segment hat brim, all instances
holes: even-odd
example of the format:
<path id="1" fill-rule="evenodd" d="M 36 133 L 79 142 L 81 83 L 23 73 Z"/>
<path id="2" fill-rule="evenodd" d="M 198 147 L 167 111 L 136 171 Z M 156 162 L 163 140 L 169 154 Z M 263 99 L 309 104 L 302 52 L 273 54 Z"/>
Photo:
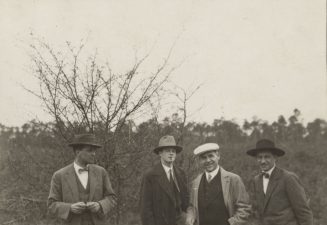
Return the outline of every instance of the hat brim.
<path id="1" fill-rule="evenodd" d="M 68 146 L 72 147 L 81 145 L 85 145 L 92 146 L 97 148 L 101 148 L 103 146 L 95 143 L 83 142 L 75 142 L 73 143 L 69 143 Z"/>
<path id="2" fill-rule="evenodd" d="M 180 146 L 174 145 L 172 146 L 161 146 L 154 149 L 153 150 L 154 153 L 158 154 L 160 150 L 164 149 L 165 148 L 174 148 L 176 151 L 176 153 L 179 153 L 184 149 Z"/>
<path id="3" fill-rule="evenodd" d="M 277 148 L 257 148 L 255 149 L 251 149 L 246 152 L 249 155 L 254 157 L 259 153 L 265 151 L 269 151 L 273 154 L 277 156 L 281 156 L 285 155 L 285 151 L 281 149 Z"/>

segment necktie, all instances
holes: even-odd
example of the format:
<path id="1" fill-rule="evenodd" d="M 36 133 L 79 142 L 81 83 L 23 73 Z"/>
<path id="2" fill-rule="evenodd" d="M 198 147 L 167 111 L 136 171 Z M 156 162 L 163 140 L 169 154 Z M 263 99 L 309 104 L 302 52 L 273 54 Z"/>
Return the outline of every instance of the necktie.
<path id="1" fill-rule="evenodd" d="M 271 178 L 270 177 L 269 173 L 265 172 L 262 172 L 263 177 L 267 179 Z"/>
<path id="2" fill-rule="evenodd" d="M 181 201 L 179 192 L 180 192 L 176 179 L 174 178 L 172 169 L 170 169 L 169 172 L 169 181 L 171 188 L 172 193 L 174 200 L 174 205 L 177 212 L 179 214 L 181 210 Z"/>
<path id="3" fill-rule="evenodd" d="M 210 174 L 208 174 L 207 181 L 209 184 L 212 179 L 212 175 Z"/>
<path id="4" fill-rule="evenodd" d="M 86 168 L 82 168 L 78 169 L 78 173 L 80 174 L 84 172 L 88 172 L 88 167 L 84 167 Z"/>
<path id="5" fill-rule="evenodd" d="M 180 191 L 178 184 L 173 175 L 172 169 L 169 170 L 169 176 L 170 174 L 169 179 L 170 183 L 177 188 L 178 192 Z"/>
<path id="6" fill-rule="evenodd" d="M 174 177 L 173 179 L 172 169 L 169 169 L 169 181 L 172 182 L 173 182 L 173 181 Z"/>

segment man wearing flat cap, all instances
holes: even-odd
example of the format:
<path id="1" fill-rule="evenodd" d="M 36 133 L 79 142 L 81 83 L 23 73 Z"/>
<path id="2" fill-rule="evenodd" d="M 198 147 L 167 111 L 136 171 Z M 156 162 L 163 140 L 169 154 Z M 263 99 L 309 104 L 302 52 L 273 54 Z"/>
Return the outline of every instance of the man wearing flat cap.
<path id="1" fill-rule="evenodd" d="M 219 164 L 220 156 L 218 143 L 207 143 L 198 147 L 194 150 L 194 154 L 198 157 L 200 165 L 204 168 L 205 171 L 196 177 L 192 184 L 192 187 L 190 201 L 190 206 L 187 211 L 187 225 L 240 225 L 246 223 L 250 214 L 250 209 L 249 198 L 244 185 L 240 177 L 233 173 L 224 170 Z"/>
<path id="2" fill-rule="evenodd" d="M 185 225 L 185 214 L 189 201 L 189 196 L 187 188 L 187 183 L 186 176 L 183 170 L 174 165 L 176 155 L 182 151 L 182 147 L 177 145 L 173 136 L 166 135 L 161 138 L 159 142 L 159 146 L 152 151 L 160 157 L 160 163 L 156 165 L 144 174 L 141 187 L 140 198 L 140 208 L 141 220 L 143 225 Z"/>
<path id="3" fill-rule="evenodd" d="M 80 225 L 102 225 L 107 224 L 106 217 L 110 211 L 116 204 L 116 196 L 111 186 L 108 174 L 104 168 L 94 164 L 96 150 L 102 146 L 97 143 L 93 134 L 80 134 L 75 136 L 74 141 L 68 145 L 72 147 L 75 155 L 75 159 L 73 163 L 55 172 L 51 181 L 50 193 L 48 199 L 48 205 L 49 213 L 62 220 L 63 224 Z"/>
<path id="4" fill-rule="evenodd" d="M 304 189 L 297 175 L 291 172 L 276 166 L 276 159 L 284 155 L 285 151 L 275 146 L 273 141 L 266 139 L 261 139 L 256 144 L 256 148 L 248 150 L 247 154 L 256 158 L 261 173 L 257 175 L 253 178 L 251 196 L 253 203 L 254 216 L 259 225 L 313 225 L 313 215 L 308 203 L 309 202 Z"/>

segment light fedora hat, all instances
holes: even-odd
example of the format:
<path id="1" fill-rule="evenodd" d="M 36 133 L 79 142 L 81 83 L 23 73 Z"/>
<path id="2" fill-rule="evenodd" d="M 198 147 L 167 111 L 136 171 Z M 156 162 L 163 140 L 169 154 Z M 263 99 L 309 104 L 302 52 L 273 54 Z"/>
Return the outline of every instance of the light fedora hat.
<path id="1" fill-rule="evenodd" d="M 268 139 L 262 139 L 256 142 L 256 148 L 248 150 L 247 151 L 246 153 L 251 156 L 255 156 L 260 152 L 265 151 L 269 151 L 273 154 L 277 156 L 283 156 L 285 153 L 285 151 L 281 149 L 275 147 L 275 146 L 274 142 Z"/>
<path id="2" fill-rule="evenodd" d="M 205 143 L 207 144 L 203 144 L 194 149 L 194 155 L 200 155 L 206 152 L 211 151 L 219 150 L 219 145 L 216 143 Z"/>
<path id="3" fill-rule="evenodd" d="M 87 134 L 76 134 L 74 137 L 73 141 L 67 145 L 71 147 L 81 145 L 87 145 L 92 146 L 97 148 L 101 148 L 102 146 L 97 141 L 94 134 L 90 134 L 86 133 Z"/>
<path id="4" fill-rule="evenodd" d="M 158 154 L 160 150 L 164 149 L 165 148 L 174 148 L 176 150 L 176 154 L 177 153 L 181 152 L 183 148 L 180 146 L 176 145 L 176 143 L 174 137 L 169 135 L 164 135 L 159 141 L 159 146 L 152 150 L 157 154 Z"/>

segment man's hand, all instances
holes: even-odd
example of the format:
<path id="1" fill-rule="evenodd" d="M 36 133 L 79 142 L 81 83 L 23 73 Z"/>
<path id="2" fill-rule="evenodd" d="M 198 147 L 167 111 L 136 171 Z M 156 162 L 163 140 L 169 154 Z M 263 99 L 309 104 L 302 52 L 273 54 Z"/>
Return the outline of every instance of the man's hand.
<path id="1" fill-rule="evenodd" d="M 78 202 L 73 204 L 72 204 L 70 208 L 70 211 L 76 214 L 81 214 L 84 210 L 85 212 L 86 206 L 87 205 L 83 202 Z"/>
<path id="2" fill-rule="evenodd" d="M 95 213 L 99 211 L 100 209 L 100 204 L 97 202 L 87 202 L 86 207 L 87 205 L 87 209 L 91 211 L 93 213 Z"/>

